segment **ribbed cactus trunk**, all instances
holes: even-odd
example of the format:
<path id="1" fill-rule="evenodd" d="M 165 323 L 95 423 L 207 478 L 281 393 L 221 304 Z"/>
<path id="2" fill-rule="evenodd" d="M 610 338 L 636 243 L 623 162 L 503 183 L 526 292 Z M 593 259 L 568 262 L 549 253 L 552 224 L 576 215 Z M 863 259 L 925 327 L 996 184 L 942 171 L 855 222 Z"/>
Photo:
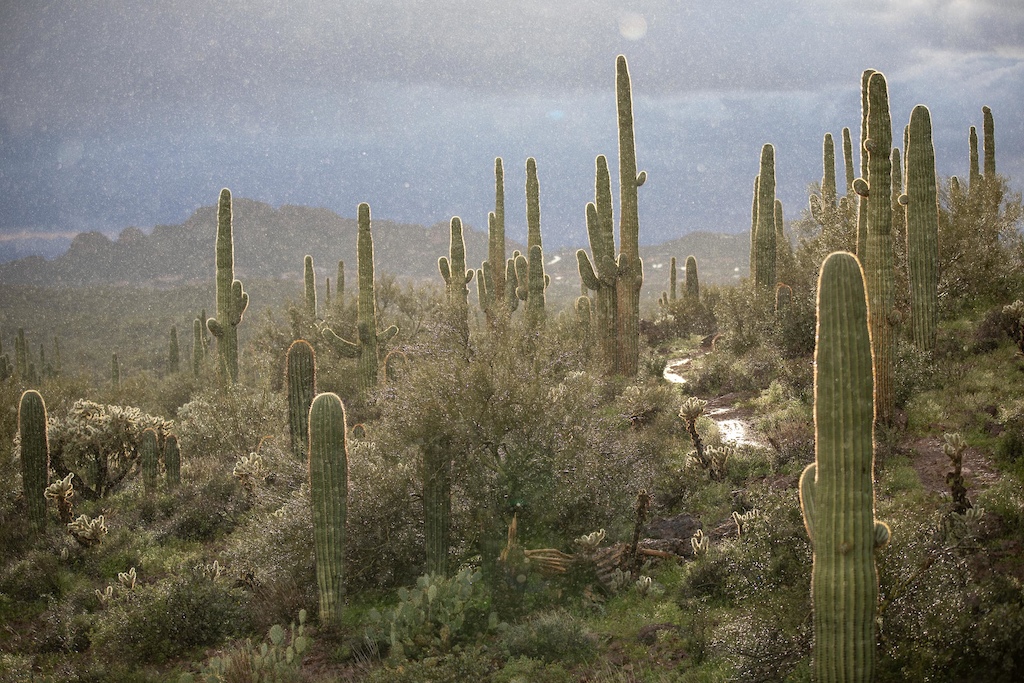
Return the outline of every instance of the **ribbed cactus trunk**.
<path id="1" fill-rule="evenodd" d="M 177 330 L 176 326 L 172 326 L 170 333 L 168 370 L 170 374 L 178 374 L 180 367 L 180 353 Z"/>
<path id="2" fill-rule="evenodd" d="M 913 343 L 920 349 L 929 352 L 935 349 L 938 312 L 937 286 L 938 282 L 938 199 L 934 149 L 932 139 L 930 113 L 927 107 L 919 105 L 912 111 L 906 155 L 907 181 L 906 218 L 907 257 L 911 299 L 911 322 Z"/>
<path id="3" fill-rule="evenodd" d="M 673 256 L 670 260 L 670 268 L 669 279 L 670 283 L 669 298 L 670 301 L 675 301 L 677 298 L 677 259 Z"/>
<path id="4" fill-rule="evenodd" d="M 198 379 L 201 375 L 205 356 L 205 345 L 203 339 L 202 321 L 198 318 L 193 321 L 193 337 L 192 364 L 193 376 Z"/>
<path id="5" fill-rule="evenodd" d="M 207 327 L 216 339 L 221 368 L 230 382 L 235 383 L 238 378 L 238 344 L 237 327 L 240 323 L 248 303 L 248 294 L 244 292 L 242 283 L 234 278 L 234 260 L 232 222 L 232 203 L 230 191 L 226 188 L 221 191 L 219 199 L 217 235 L 215 248 L 217 316 L 207 321 Z"/>
<path id="6" fill-rule="evenodd" d="M 893 326 L 894 296 L 895 292 L 892 231 L 891 168 L 891 124 L 885 76 L 873 71 L 869 83 L 869 107 L 866 148 L 868 153 L 868 195 L 866 199 L 866 239 L 860 260 L 864 269 L 870 314 L 869 318 L 874 356 L 875 398 L 876 416 L 880 424 L 890 425 L 895 413 L 894 369 L 895 336 Z"/>
<path id="7" fill-rule="evenodd" d="M 526 162 L 526 209 L 528 233 L 527 240 L 527 254 L 515 257 L 515 268 L 517 283 L 516 293 L 519 299 L 525 302 L 527 325 L 533 329 L 538 329 L 544 325 L 546 319 L 544 289 L 547 283 L 544 271 L 541 231 L 541 220 L 539 196 L 539 183 L 535 158 L 530 157 Z"/>
<path id="8" fill-rule="evenodd" d="M 22 394 L 19 405 L 18 420 L 23 493 L 26 504 L 27 518 L 30 528 L 36 533 L 41 532 L 45 525 L 46 517 L 46 503 L 44 492 L 49 483 L 49 460 L 46 407 L 41 395 L 36 390 L 27 390 Z"/>
<path id="9" fill-rule="evenodd" d="M 804 470 L 800 480 L 800 500 L 807 532 L 813 548 L 812 595 L 814 626 L 813 670 L 818 683 L 874 681 L 876 654 L 875 621 L 878 597 L 878 580 L 874 561 L 876 549 L 888 541 L 888 528 L 874 519 L 873 458 L 873 401 L 871 340 L 867 322 L 868 310 L 861 268 L 852 253 L 836 252 L 827 257 L 821 268 L 818 287 L 818 322 L 815 355 L 814 407 L 816 460 Z"/>
<path id="10" fill-rule="evenodd" d="M 774 148 L 770 143 L 762 146 L 760 161 L 760 169 L 758 184 L 757 217 L 754 280 L 755 297 L 766 305 L 773 305 L 776 279 L 777 236 L 775 222 L 775 171 Z"/>
<path id="11" fill-rule="evenodd" d="M 506 292 L 505 219 L 503 162 L 499 156 L 495 161 L 495 210 L 488 213 L 488 257 L 477 272 L 477 288 L 480 305 L 486 316 L 488 323 L 492 328 L 507 320 L 513 309 L 509 307 Z M 518 298 L 513 296 L 511 301 L 518 302 Z"/>
<path id="12" fill-rule="evenodd" d="M 696 258 L 692 255 L 687 257 L 685 264 L 685 273 L 684 288 L 686 300 L 699 301 L 700 292 Z"/>
<path id="13" fill-rule="evenodd" d="M 310 254 L 304 257 L 304 270 L 303 274 L 304 288 L 304 308 L 308 317 L 312 319 L 316 317 L 317 311 L 317 301 L 315 271 L 314 267 L 313 258 Z"/>
<path id="14" fill-rule="evenodd" d="M 852 150 L 852 141 L 850 129 L 844 126 L 842 133 L 843 137 L 843 145 L 844 165 L 846 188 L 844 193 L 848 196 L 853 195 L 853 185 L 855 178 L 854 164 Z"/>
<path id="15" fill-rule="evenodd" d="M 450 243 L 449 256 L 439 258 L 438 267 L 445 284 L 447 311 L 450 323 L 455 331 L 459 342 L 463 347 L 467 345 L 469 340 L 468 301 L 468 283 L 472 280 L 475 271 L 467 269 L 465 243 L 461 219 L 456 216 L 450 220 Z"/>
<path id="16" fill-rule="evenodd" d="M 821 184 L 821 196 L 825 206 L 823 208 L 828 207 L 835 208 L 837 200 L 837 194 L 835 162 L 835 150 L 834 141 L 831 133 L 826 133 L 823 142 L 823 176 Z"/>
<path id="17" fill-rule="evenodd" d="M 602 155 L 595 159 L 595 201 L 586 205 L 586 222 L 593 261 L 583 249 L 577 251 L 578 268 L 583 285 L 594 292 L 593 328 L 595 332 L 601 365 L 609 375 L 616 373 L 617 343 L 617 301 L 618 271 L 615 255 L 613 207 L 610 175 L 606 157 Z"/>
<path id="18" fill-rule="evenodd" d="M 638 175 L 634 135 L 633 109 L 630 79 L 626 58 L 620 54 L 616 61 L 616 91 L 618 130 L 620 207 L 618 275 L 617 296 L 617 322 L 618 330 L 617 373 L 627 377 L 635 377 L 639 368 L 640 328 L 640 294 L 643 282 L 643 270 L 639 252 L 638 188 L 646 179 L 646 172 Z"/>
<path id="19" fill-rule="evenodd" d="M 427 573 L 443 575 L 448 574 L 448 559 L 450 543 L 451 493 L 451 453 L 447 442 L 429 443 L 423 450 L 423 492 L 426 569 Z"/>
<path id="20" fill-rule="evenodd" d="M 994 125 L 994 119 L 991 109 L 987 106 L 983 106 L 982 110 L 983 114 L 983 171 L 984 177 L 987 182 L 991 182 L 995 180 L 996 173 L 995 150 Z"/>
<path id="21" fill-rule="evenodd" d="M 980 185 L 981 177 L 981 172 L 979 164 L 979 152 L 978 137 L 976 127 L 971 126 L 969 132 L 969 184 L 968 191 L 977 192 Z"/>
<path id="22" fill-rule="evenodd" d="M 306 340 L 297 340 L 291 344 L 286 353 L 286 378 L 291 444 L 292 451 L 296 458 L 303 461 L 307 459 L 309 410 L 316 393 L 315 355 L 313 347 Z"/>
<path id="23" fill-rule="evenodd" d="M 317 580 L 319 596 L 320 622 L 325 625 L 340 623 L 343 606 L 344 584 L 344 553 L 346 533 L 348 486 L 347 432 L 345 411 L 341 399 L 334 393 L 323 393 L 314 399 L 309 412 L 309 470 Z"/>
<path id="24" fill-rule="evenodd" d="M 343 356 L 358 359 L 360 385 L 364 392 L 377 386 L 380 357 L 380 347 L 397 334 L 398 328 L 392 325 L 381 333 L 377 331 L 376 310 L 374 288 L 374 265 L 373 246 L 369 204 L 361 203 L 358 207 L 357 265 L 358 278 L 357 321 L 357 331 L 358 337 L 356 342 L 345 340 L 328 328 L 324 328 L 321 333 L 324 339 L 330 343 Z M 343 281 L 341 266 L 339 261 L 339 282 Z"/>
<path id="25" fill-rule="evenodd" d="M 158 435 L 154 429 L 148 428 L 143 431 L 140 439 L 139 452 L 140 465 L 144 486 L 147 491 L 155 491 L 159 475 L 159 459 L 160 455 Z"/>
<path id="26" fill-rule="evenodd" d="M 867 179 L 869 175 L 868 162 L 868 153 L 866 147 L 868 135 L 869 92 L 869 82 L 871 75 L 876 72 L 869 68 L 862 73 L 861 89 L 862 101 L 862 116 L 860 134 L 860 178 Z M 867 198 L 858 192 L 859 197 L 857 218 L 856 253 L 859 258 L 863 259 L 865 246 L 867 238 L 867 217 L 868 213 L 866 208 Z"/>
<path id="27" fill-rule="evenodd" d="M 750 244 L 749 255 L 749 271 L 750 281 L 754 283 L 756 268 L 757 231 L 758 213 L 759 191 L 759 176 L 755 176 L 753 186 L 753 195 L 751 217 Z"/>
<path id="28" fill-rule="evenodd" d="M 180 447 L 176 435 L 171 434 L 166 437 L 164 447 L 164 458 L 166 482 L 168 487 L 172 489 L 177 487 L 180 483 Z"/>

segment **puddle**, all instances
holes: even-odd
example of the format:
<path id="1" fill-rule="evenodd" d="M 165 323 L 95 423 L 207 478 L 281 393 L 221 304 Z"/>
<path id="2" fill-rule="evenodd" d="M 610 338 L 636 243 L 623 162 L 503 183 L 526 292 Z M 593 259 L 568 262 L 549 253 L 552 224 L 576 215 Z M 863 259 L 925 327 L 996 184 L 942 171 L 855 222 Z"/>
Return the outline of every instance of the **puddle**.
<path id="1" fill-rule="evenodd" d="M 757 436 L 752 426 L 747 420 L 736 417 L 737 411 L 731 407 L 720 407 L 707 410 L 706 415 L 715 421 L 718 426 L 723 442 L 738 446 L 748 445 L 753 446 L 762 446 L 766 445 Z M 667 381 L 679 385 L 684 385 L 689 382 L 685 375 L 689 369 L 693 358 L 683 358 L 668 361 L 662 375 Z"/>
<path id="2" fill-rule="evenodd" d="M 692 359 L 686 358 L 669 361 L 666 366 L 663 372 L 663 376 L 666 380 L 675 384 L 685 384 L 689 381 L 681 374 L 688 369 Z"/>

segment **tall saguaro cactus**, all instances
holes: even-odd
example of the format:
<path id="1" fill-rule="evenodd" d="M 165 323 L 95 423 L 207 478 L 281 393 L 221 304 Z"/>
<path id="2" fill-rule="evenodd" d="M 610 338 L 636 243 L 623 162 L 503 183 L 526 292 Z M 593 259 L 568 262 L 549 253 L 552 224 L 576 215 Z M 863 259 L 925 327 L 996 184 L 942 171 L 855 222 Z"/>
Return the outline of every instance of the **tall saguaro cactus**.
<path id="1" fill-rule="evenodd" d="M 308 420 L 309 410 L 316 392 L 315 354 L 312 346 L 307 341 L 299 339 L 293 342 L 286 351 L 286 377 L 291 443 L 292 451 L 296 458 L 304 461 L 307 455 L 306 449 L 308 444 Z"/>
<path id="2" fill-rule="evenodd" d="M 756 298 L 774 304 L 773 300 L 776 277 L 777 237 L 775 222 L 775 166 L 774 147 L 770 144 L 764 144 L 761 151 L 757 201 L 757 217 L 755 243 L 754 289 Z"/>
<path id="3" fill-rule="evenodd" d="M 468 311 L 468 283 L 472 280 L 475 271 L 466 267 L 466 249 L 461 219 L 456 215 L 450 221 L 450 240 L 449 257 L 439 257 L 438 267 L 445 284 L 446 300 L 451 323 L 455 327 L 462 345 L 468 343 L 469 334 Z"/>
<path id="4" fill-rule="evenodd" d="M 878 596 L 878 579 L 874 560 L 876 550 L 888 542 L 889 528 L 874 519 L 872 350 L 868 322 L 868 308 L 861 269 L 854 255 L 839 251 L 827 257 L 821 268 L 818 287 L 818 322 L 815 355 L 814 408 L 816 461 L 805 469 L 800 479 L 800 503 L 813 550 L 812 595 L 814 626 L 814 677 L 819 683 L 873 681 L 876 661 L 875 620 Z"/>
<path id="5" fill-rule="evenodd" d="M 339 624 L 341 617 L 344 589 L 344 552 L 346 533 L 348 490 L 347 429 L 345 410 L 341 400 L 335 393 L 324 393 L 314 398 L 309 411 L 309 470 L 317 580 L 319 593 L 320 620 L 322 624 Z"/>
<path id="6" fill-rule="evenodd" d="M 860 177 L 865 179 L 869 176 L 868 161 L 868 154 L 866 144 L 868 135 L 869 95 L 869 85 L 870 77 L 876 72 L 872 69 L 867 69 L 862 74 L 861 80 L 862 112 L 860 135 Z M 866 197 L 857 190 L 859 184 L 854 180 L 854 190 L 859 195 L 858 204 L 856 242 L 856 254 L 863 259 L 865 245 L 867 238 L 867 217 L 868 213 L 865 206 L 867 201 Z"/>
<path id="7" fill-rule="evenodd" d="M 172 489 L 177 487 L 180 483 L 180 449 L 177 436 L 173 434 L 169 434 L 165 439 L 164 450 L 164 458 L 167 486 Z"/>
<path id="8" fill-rule="evenodd" d="M 920 350 L 931 351 L 935 348 L 938 311 L 937 287 L 938 281 L 937 265 L 939 253 L 938 244 L 938 203 L 934 148 L 932 141 L 930 113 L 927 107 L 919 105 L 912 110 L 906 153 L 907 182 L 906 205 L 906 223 L 907 257 L 911 299 L 911 321 L 913 342 Z"/>
<path id="9" fill-rule="evenodd" d="M 216 288 L 217 310 L 216 317 L 206 321 L 207 327 L 216 339 L 221 366 L 230 382 L 235 383 L 238 377 L 238 345 L 237 328 L 249 303 L 248 294 L 244 292 L 242 283 L 234 278 L 234 257 L 232 223 L 232 203 L 230 191 L 226 188 L 221 190 L 219 201 L 216 246 Z"/>
<path id="10" fill-rule="evenodd" d="M 312 319 L 316 317 L 317 311 L 317 301 L 315 271 L 314 267 L 313 258 L 310 254 L 304 257 L 304 271 L 303 275 L 304 285 L 304 306 L 306 314 Z"/>
<path id="11" fill-rule="evenodd" d="M 617 373 L 617 304 L 618 268 L 615 256 L 613 208 L 610 174 L 606 157 L 602 155 L 596 158 L 595 185 L 595 201 L 586 205 L 586 220 L 593 261 L 582 248 L 577 251 L 578 268 L 583 284 L 595 293 L 592 327 L 596 332 L 597 342 L 602 363 L 609 374 Z"/>
<path id="12" fill-rule="evenodd" d="M 396 335 L 399 329 L 393 325 L 381 332 L 377 332 L 376 310 L 374 290 L 374 266 L 373 247 L 369 204 L 361 203 L 358 207 L 358 230 L 357 245 L 358 299 L 357 324 L 358 338 L 356 342 L 344 340 L 330 329 L 325 327 L 322 332 L 323 336 L 341 355 L 352 358 L 358 358 L 361 387 L 365 390 L 371 389 L 376 386 L 380 359 L 380 347 Z"/>
<path id="13" fill-rule="evenodd" d="M 449 444 L 442 440 L 424 445 L 422 462 L 425 550 L 426 568 L 428 573 L 442 575 L 448 574 L 448 559 L 450 543 L 451 513 L 451 475 L 452 457 Z"/>
<path id="14" fill-rule="evenodd" d="M 862 197 L 861 208 L 865 214 L 866 234 L 863 252 L 858 255 L 864 269 L 869 304 L 872 344 L 874 355 L 875 398 L 876 416 L 881 424 L 889 424 L 893 418 L 895 409 L 894 378 L 894 266 L 892 230 L 891 165 L 892 132 L 885 76 L 879 72 L 872 72 L 869 82 L 868 120 L 865 147 L 868 159 L 868 176 L 866 182 L 858 183 L 866 197 Z"/>
<path id="15" fill-rule="evenodd" d="M 544 272 L 540 217 L 539 184 L 535 159 L 531 157 L 526 160 L 526 210 L 528 230 L 527 249 L 526 255 L 514 256 L 514 262 L 517 285 L 516 293 L 519 300 L 526 302 L 526 316 L 528 324 L 532 329 L 543 326 L 546 316 L 544 291 L 549 279 Z"/>
<path id="16" fill-rule="evenodd" d="M 685 264 L 685 275 L 684 286 L 685 298 L 695 302 L 699 300 L 699 295 L 700 291 L 698 278 L 697 263 L 695 256 L 691 255 L 687 257 Z"/>
<path id="17" fill-rule="evenodd" d="M 140 465 L 145 489 L 150 492 L 156 488 L 159 472 L 159 462 L 160 452 L 157 432 L 151 428 L 147 428 L 142 432 L 139 450 Z"/>
<path id="18" fill-rule="evenodd" d="M 23 493 L 26 502 L 28 522 L 33 531 L 38 532 L 45 526 L 46 514 L 46 503 L 44 492 L 49 483 L 49 458 L 46 408 L 42 397 L 36 390 L 27 390 L 21 395 L 18 416 Z"/>
<path id="19" fill-rule="evenodd" d="M 996 172 L 995 153 L 994 121 L 991 109 L 987 106 L 983 106 L 982 110 L 983 114 L 983 174 L 986 181 L 990 182 L 994 181 Z"/>
<path id="20" fill-rule="evenodd" d="M 170 374 L 176 374 L 179 372 L 180 364 L 180 355 L 178 338 L 176 326 L 172 326 L 170 331 L 169 352 L 169 363 L 168 368 Z"/>
<path id="21" fill-rule="evenodd" d="M 503 161 L 497 156 L 494 167 L 495 179 L 495 210 L 488 213 L 488 257 L 477 272 L 477 286 L 480 305 L 492 326 L 505 319 L 518 304 L 518 297 L 506 297 L 505 213 Z"/>
<path id="22" fill-rule="evenodd" d="M 619 374 L 629 377 L 636 376 L 639 366 L 640 306 L 640 294 L 643 282 L 643 267 L 639 252 L 638 188 L 646 181 L 646 172 L 637 172 L 631 83 L 625 56 L 619 55 L 616 61 L 616 91 L 618 130 L 620 207 L 618 275 L 617 295 L 618 357 L 617 367 Z"/>

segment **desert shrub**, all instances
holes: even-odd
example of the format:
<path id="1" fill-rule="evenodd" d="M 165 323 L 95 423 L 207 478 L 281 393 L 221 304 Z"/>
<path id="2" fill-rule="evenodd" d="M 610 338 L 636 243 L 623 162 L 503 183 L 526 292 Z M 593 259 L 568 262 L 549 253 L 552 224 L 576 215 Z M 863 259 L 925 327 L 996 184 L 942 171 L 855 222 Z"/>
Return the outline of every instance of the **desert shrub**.
<path id="1" fill-rule="evenodd" d="M 589 632 L 585 624 L 564 610 L 556 610 L 535 615 L 524 621 L 507 627 L 501 635 L 500 644 L 509 657 L 515 658 L 524 657 L 549 663 L 561 662 L 570 663 L 584 662 L 597 654 L 597 644 L 595 636 Z"/>
<path id="2" fill-rule="evenodd" d="M 405 661 L 392 667 L 386 666 L 373 669 L 362 679 L 367 683 L 464 683 L 468 681 L 490 681 L 490 675 L 498 666 L 494 657 L 482 646 L 470 646 L 459 650 L 421 660 Z"/>
<path id="3" fill-rule="evenodd" d="M 204 480 L 192 482 L 189 486 L 183 487 L 174 493 L 173 498 L 176 503 L 173 516 L 162 526 L 161 538 L 175 538 L 187 541 L 206 542 L 220 538 L 232 532 L 250 506 L 238 483 L 225 473 Z"/>
<path id="4" fill-rule="evenodd" d="M 934 385 L 934 361 L 931 353 L 919 349 L 911 343 L 897 338 L 894 362 L 894 392 L 896 406 L 901 409 L 906 407 L 910 400 L 920 393 L 929 389 Z"/>
<path id="5" fill-rule="evenodd" d="M 158 583 L 138 586 L 128 594 L 115 597 L 97 616 L 91 636 L 94 649 L 106 658 L 128 663 L 160 663 L 190 654 L 196 648 L 217 645 L 227 638 L 249 632 L 251 624 L 244 593 L 223 577 L 215 578 L 206 572 L 196 570 L 179 577 L 174 577 Z"/>
<path id="6" fill-rule="evenodd" d="M 501 670 L 495 673 L 490 680 L 494 683 L 521 683 L 527 681 L 531 683 L 572 683 L 579 679 L 568 671 L 558 662 L 550 662 L 523 656 L 510 658 Z"/>
<path id="7" fill-rule="evenodd" d="M 183 459 L 196 459 L 211 458 L 233 462 L 239 456 L 253 451 L 266 435 L 285 434 L 286 405 L 283 397 L 260 388 L 255 388 L 239 383 L 226 388 L 204 390 L 178 410 L 177 432 Z"/>

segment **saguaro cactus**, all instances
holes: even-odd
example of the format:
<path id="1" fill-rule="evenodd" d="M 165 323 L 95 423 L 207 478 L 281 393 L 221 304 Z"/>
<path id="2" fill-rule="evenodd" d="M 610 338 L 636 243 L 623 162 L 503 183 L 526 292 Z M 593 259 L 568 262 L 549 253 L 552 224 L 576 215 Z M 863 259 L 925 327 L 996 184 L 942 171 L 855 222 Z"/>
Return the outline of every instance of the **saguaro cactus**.
<path id="1" fill-rule="evenodd" d="M 231 384 L 236 382 L 238 377 L 238 345 L 237 328 L 249 303 L 248 294 L 244 292 L 242 283 L 234 278 L 234 258 L 232 224 L 232 204 L 230 191 L 226 188 L 221 190 L 219 201 L 216 246 L 216 287 L 217 309 L 216 317 L 206 321 L 207 327 L 216 339 L 221 366 Z"/>
<path id="2" fill-rule="evenodd" d="M 821 268 L 818 287 L 818 327 L 815 355 L 814 407 L 816 460 L 804 470 L 800 480 L 800 500 L 807 532 L 813 547 L 812 596 L 814 624 L 814 679 L 820 682 L 874 681 L 876 655 L 875 622 L 878 594 L 878 580 L 874 560 L 875 551 L 888 541 L 889 528 L 874 519 L 873 458 L 873 399 L 871 343 L 868 327 L 868 310 L 861 267 L 851 253 L 837 252 L 827 257 Z"/>
<path id="3" fill-rule="evenodd" d="M 451 473 L 452 457 L 449 443 L 443 441 L 427 443 L 423 449 L 423 497 L 426 568 L 428 573 L 446 575 L 448 571 L 448 557 L 450 544 L 451 492 Z"/>
<path id="4" fill-rule="evenodd" d="M 885 76 L 873 71 L 869 81 L 869 95 L 867 137 L 865 142 L 868 158 L 868 177 L 866 182 L 860 184 L 862 192 L 867 192 L 866 202 L 862 199 L 861 208 L 866 208 L 866 238 L 860 260 L 864 269 L 869 305 L 872 344 L 874 356 L 875 398 L 876 416 L 881 424 L 889 424 L 894 416 L 895 406 L 894 381 L 894 274 L 892 228 L 891 171 L 891 150 L 892 134 Z"/>
<path id="5" fill-rule="evenodd" d="M 151 491 L 156 488 L 159 472 L 159 461 L 160 453 L 159 449 L 158 436 L 155 430 L 148 428 L 143 431 L 140 441 L 139 452 L 140 464 L 144 486 L 147 491 Z"/>
<path id="6" fill-rule="evenodd" d="M 507 317 L 514 309 L 508 307 L 506 295 L 506 273 L 504 185 L 502 158 L 496 157 L 494 166 L 495 180 L 495 210 L 488 213 L 488 257 L 477 272 L 477 285 L 480 304 L 486 315 L 489 323 L 493 325 Z M 517 305 L 518 297 L 512 297 L 511 301 Z"/>
<path id="7" fill-rule="evenodd" d="M 193 321 L 193 337 L 192 366 L 193 374 L 196 378 L 200 377 L 205 357 L 205 345 L 203 339 L 202 321 L 198 318 Z"/>
<path id="8" fill-rule="evenodd" d="M 754 279 L 755 297 L 767 301 L 773 296 L 776 279 L 777 236 L 775 222 L 775 173 L 774 148 L 770 143 L 762 146 L 760 162 L 760 172 L 758 177 L 757 222 L 755 244 L 755 258 Z"/>
<path id="9" fill-rule="evenodd" d="M 33 531 L 38 532 L 45 526 L 46 514 L 46 503 L 44 492 L 49 483 L 49 460 L 46 407 L 41 395 L 36 390 L 27 390 L 21 395 L 18 416 L 23 493 L 26 502 L 28 522 Z"/>
<path id="10" fill-rule="evenodd" d="M 988 183 L 994 181 L 996 173 L 995 152 L 994 121 L 991 109 L 987 106 L 983 106 L 982 110 L 983 114 L 983 176 Z"/>
<path id="11" fill-rule="evenodd" d="M 862 108 L 862 114 L 860 134 L 860 178 L 865 179 L 869 177 L 868 160 L 868 154 L 866 144 L 868 136 L 869 92 L 869 83 L 871 75 L 876 72 L 871 69 L 863 71 L 861 82 Z M 863 257 L 865 244 L 867 239 L 867 222 L 866 197 L 857 189 L 859 184 L 854 180 L 854 190 L 859 197 L 858 204 L 856 246 L 858 257 Z"/>
<path id="12" fill-rule="evenodd" d="M 851 133 L 849 127 L 844 127 L 842 132 L 843 140 L 844 167 L 846 187 L 845 194 L 848 196 L 853 195 L 853 184 L 855 179 L 854 162 L 853 162 Z"/>
<path id="13" fill-rule="evenodd" d="M 699 300 L 700 291 L 698 278 L 697 263 L 695 256 L 691 255 L 687 257 L 685 264 L 685 280 L 684 289 L 686 298 L 695 302 Z"/>
<path id="14" fill-rule="evenodd" d="M 670 260 L 670 267 L 669 280 L 670 284 L 669 297 L 669 301 L 675 301 L 677 298 L 677 259 L 673 256 Z"/>
<path id="15" fill-rule="evenodd" d="M 619 55 L 616 61 L 616 91 L 619 149 L 620 209 L 618 275 L 617 297 L 618 355 L 617 372 L 628 377 L 636 376 L 639 366 L 640 306 L 640 294 L 643 282 L 643 266 L 639 254 L 638 188 L 646 181 L 646 172 L 637 173 L 637 166 L 634 133 L 631 85 L 625 56 Z"/>
<path id="16" fill-rule="evenodd" d="M 472 280 L 475 271 L 466 268 L 466 253 L 462 222 L 458 215 L 450 220 L 450 240 L 449 257 L 439 257 L 438 267 L 445 284 L 447 308 L 452 325 L 456 328 L 460 341 L 464 346 L 468 341 L 469 336 L 468 313 L 468 283 Z"/>
<path id="17" fill-rule="evenodd" d="M 393 325 L 381 332 L 377 332 L 376 309 L 374 291 L 374 267 L 373 246 L 369 204 L 361 203 L 358 208 L 357 268 L 358 274 L 358 303 L 357 322 L 358 338 L 356 342 L 344 340 L 326 326 L 322 331 L 323 336 L 342 356 L 359 358 L 359 375 L 362 388 L 366 390 L 376 387 L 380 357 L 380 347 L 396 335 L 399 329 Z M 341 272 L 339 268 L 339 282 L 341 282 Z"/>
<path id="18" fill-rule="evenodd" d="M 304 270 L 303 274 L 304 286 L 304 306 L 306 314 L 312 319 L 315 319 L 317 312 L 317 301 L 315 273 L 313 259 L 311 255 L 304 256 Z"/>
<path id="19" fill-rule="evenodd" d="M 304 340 L 295 340 L 286 351 L 286 381 L 288 396 L 289 422 L 292 452 L 299 460 L 305 460 L 307 455 L 309 410 L 316 392 L 315 354 L 311 345 Z"/>
<path id="20" fill-rule="evenodd" d="M 317 580 L 319 593 L 320 620 L 324 625 L 340 623 L 344 590 L 344 550 L 346 533 L 348 486 L 347 433 L 345 410 L 341 400 L 335 393 L 323 393 L 314 398 L 309 413 L 309 470 Z"/>
<path id="21" fill-rule="evenodd" d="M 593 324 L 603 365 L 609 374 L 615 374 L 617 365 L 617 302 L 618 268 L 615 257 L 614 224 L 610 176 L 606 157 L 602 155 L 596 158 L 595 187 L 595 201 L 586 205 L 586 220 L 593 261 L 582 248 L 577 253 L 578 269 L 584 286 L 595 292 Z"/>
<path id="22" fill-rule="evenodd" d="M 539 184 L 535 159 L 531 157 L 526 160 L 526 209 L 528 230 L 527 255 L 519 255 L 514 258 L 517 285 L 516 294 L 520 300 L 526 302 L 526 314 L 528 325 L 533 328 L 542 327 L 546 318 L 544 290 L 549 279 L 544 273 L 540 215 Z"/>
<path id="23" fill-rule="evenodd" d="M 168 487 L 173 489 L 180 484 L 180 449 L 177 436 L 173 434 L 169 434 L 165 439 L 164 450 L 164 459 L 166 479 Z"/>
<path id="24" fill-rule="evenodd" d="M 913 342 L 919 349 L 930 351 L 935 348 L 938 310 L 937 288 L 938 280 L 938 201 L 934 151 L 929 109 L 919 104 L 912 112 L 906 154 L 907 181 L 906 208 L 906 223 L 907 257 L 911 299 L 911 321 Z"/>
<path id="25" fill-rule="evenodd" d="M 169 361 L 168 365 L 169 373 L 174 374 L 178 374 L 180 367 L 180 355 L 177 331 L 176 326 L 172 326 L 170 331 L 169 352 Z"/>

